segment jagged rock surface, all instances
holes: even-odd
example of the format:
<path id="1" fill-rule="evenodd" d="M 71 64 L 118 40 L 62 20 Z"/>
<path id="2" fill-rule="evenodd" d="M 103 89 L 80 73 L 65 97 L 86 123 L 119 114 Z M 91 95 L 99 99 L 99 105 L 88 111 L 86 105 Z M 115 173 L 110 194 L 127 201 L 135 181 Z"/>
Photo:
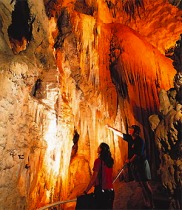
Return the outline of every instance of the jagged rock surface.
<path id="1" fill-rule="evenodd" d="M 182 176 L 181 178 L 182 170 L 182 107 L 181 92 L 182 88 L 181 77 L 181 68 L 178 67 L 182 64 L 180 59 L 182 50 L 181 40 L 180 40 L 176 46 L 173 57 L 174 59 L 174 65 L 176 68 L 177 72 L 174 78 L 174 88 L 172 88 L 167 91 L 161 90 L 159 94 L 160 106 L 160 115 L 153 115 L 149 117 L 151 123 L 151 127 L 155 133 L 155 141 L 159 152 L 160 160 L 161 161 L 158 173 L 160 174 L 163 186 L 167 189 L 170 197 L 170 209 L 182 209 L 181 191 L 182 193 Z"/>

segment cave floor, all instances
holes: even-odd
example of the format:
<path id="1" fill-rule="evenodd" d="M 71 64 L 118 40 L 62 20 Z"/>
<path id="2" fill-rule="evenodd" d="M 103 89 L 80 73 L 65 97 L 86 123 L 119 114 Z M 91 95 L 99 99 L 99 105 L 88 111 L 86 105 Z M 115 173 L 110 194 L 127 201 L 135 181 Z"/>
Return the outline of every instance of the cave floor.
<path id="1" fill-rule="evenodd" d="M 114 184 L 115 196 L 113 208 L 113 210 L 119 210 L 132 209 L 138 210 L 151 209 L 145 207 L 144 204 L 141 187 L 140 186 L 138 182 L 132 181 L 128 182 L 121 180 L 118 179 Z M 160 183 L 155 181 L 151 181 L 153 182 L 150 182 L 151 187 L 152 187 L 155 210 L 164 210 L 169 209 L 169 201 L 168 196 L 166 190 L 162 187 Z M 71 210 L 75 209 L 75 207 L 76 203 L 72 202 L 74 203 L 67 203 L 67 205 L 62 209 Z M 74 196 L 71 198 L 70 199 L 74 199 Z"/>
<path id="2" fill-rule="evenodd" d="M 114 210 L 125 209 L 147 209 L 144 205 L 144 203 L 141 188 L 137 182 L 133 181 L 129 182 L 121 181 L 118 180 L 114 185 L 115 192 L 114 209 L 113 207 Z M 162 186 L 157 182 L 151 182 L 150 184 L 152 188 L 153 192 L 153 196 L 155 207 L 155 209 L 160 210 L 165 210 L 169 208 L 169 200 L 166 192 Z"/>

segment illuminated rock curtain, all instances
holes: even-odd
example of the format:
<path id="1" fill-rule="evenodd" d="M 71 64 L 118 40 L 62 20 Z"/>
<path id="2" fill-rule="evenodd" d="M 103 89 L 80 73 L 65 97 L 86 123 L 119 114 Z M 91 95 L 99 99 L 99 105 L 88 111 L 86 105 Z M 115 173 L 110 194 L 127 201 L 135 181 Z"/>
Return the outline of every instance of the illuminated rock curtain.
<path id="1" fill-rule="evenodd" d="M 173 78 L 176 72 L 172 64 L 172 60 L 164 56 L 166 50 L 174 46 L 182 30 L 180 10 L 173 6 L 167 1 L 139 1 L 69 0 L 45 1 L 41 0 L 17 1 L 0 0 L 0 51 L 1 55 L 0 74 L 1 91 L 0 96 L 0 110 L 1 114 L 0 127 L 0 152 L 1 167 L 0 192 L 1 196 L 0 201 L 2 209 L 35 209 L 48 203 L 73 198 L 84 189 L 88 182 L 91 174 L 94 160 L 97 156 L 96 150 L 99 144 L 104 141 L 110 145 L 113 156 L 115 160 L 114 174 L 115 176 L 127 157 L 127 144 L 107 130 L 105 125 L 109 124 L 125 132 L 128 126 L 134 123 L 141 126 L 142 134 L 146 141 L 148 155 L 154 163 L 152 166 L 155 174 L 154 140 L 149 125 L 148 117 L 158 111 L 159 106 L 158 93 L 162 88 L 166 90 L 173 86 Z M 65 208 L 73 208 L 70 203 Z"/>

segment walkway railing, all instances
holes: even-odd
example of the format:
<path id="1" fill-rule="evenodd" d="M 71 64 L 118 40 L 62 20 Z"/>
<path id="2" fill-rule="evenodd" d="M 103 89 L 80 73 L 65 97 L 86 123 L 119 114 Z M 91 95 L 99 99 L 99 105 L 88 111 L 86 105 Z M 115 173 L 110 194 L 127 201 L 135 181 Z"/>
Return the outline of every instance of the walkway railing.
<path id="1" fill-rule="evenodd" d="M 50 204 L 46 206 L 42 207 L 36 210 L 44 210 L 52 207 L 57 206 L 61 204 L 63 204 L 71 202 L 76 202 L 77 201 L 76 197 L 75 199 L 63 201 L 56 202 L 52 204 Z M 114 180 L 113 183 L 115 182 L 123 171 L 128 165 L 126 163 L 121 169 L 120 171 Z"/>
<path id="2" fill-rule="evenodd" d="M 48 209 L 52 207 L 58 206 L 58 205 L 67 203 L 72 202 L 76 202 L 77 201 L 76 197 L 75 199 L 63 201 L 56 202 L 45 206 L 38 209 L 36 210 L 43 210 Z"/>

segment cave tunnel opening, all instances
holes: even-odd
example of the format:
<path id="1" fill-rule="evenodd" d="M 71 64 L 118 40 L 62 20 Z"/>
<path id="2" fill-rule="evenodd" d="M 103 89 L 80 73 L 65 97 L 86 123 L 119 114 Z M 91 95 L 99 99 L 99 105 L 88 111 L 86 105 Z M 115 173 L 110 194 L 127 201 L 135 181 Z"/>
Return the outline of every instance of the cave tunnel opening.
<path id="1" fill-rule="evenodd" d="M 32 34 L 32 26 L 33 20 L 31 16 L 29 6 L 27 0 L 21 1 L 23 0 L 16 0 L 15 7 L 14 5 L 14 10 L 12 13 L 12 22 L 10 26 L 8 28 L 8 34 L 11 45 L 14 42 L 19 42 L 19 45 L 22 45 L 23 40 L 26 40 L 26 44 L 27 43 L 31 40 Z"/>

